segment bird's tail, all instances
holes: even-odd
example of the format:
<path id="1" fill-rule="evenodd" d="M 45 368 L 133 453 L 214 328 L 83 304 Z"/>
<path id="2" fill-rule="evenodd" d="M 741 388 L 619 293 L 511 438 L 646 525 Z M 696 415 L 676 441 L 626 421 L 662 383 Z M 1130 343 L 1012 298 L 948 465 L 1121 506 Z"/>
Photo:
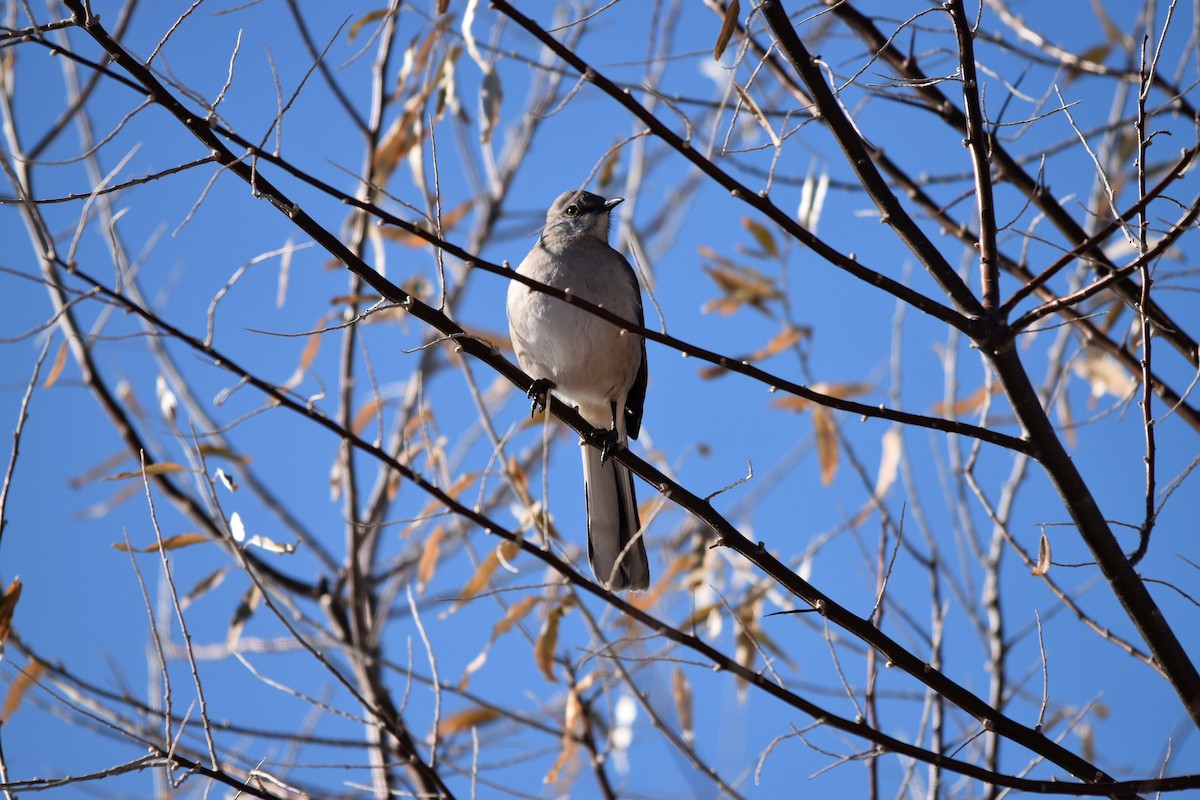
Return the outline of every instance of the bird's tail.
<path id="1" fill-rule="evenodd" d="M 626 467 L 610 458 L 601 464 L 601 452 L 596 447 L 584 446 L 582 450 L 586 497 L 589 559 L 595 577 L 602 583 L 610 582 L 611 589 L 647 589 L 649 582 L 649 566 L 643 538 L 639 537 L 625 550 L 640 528 L 632 475 Z"/>

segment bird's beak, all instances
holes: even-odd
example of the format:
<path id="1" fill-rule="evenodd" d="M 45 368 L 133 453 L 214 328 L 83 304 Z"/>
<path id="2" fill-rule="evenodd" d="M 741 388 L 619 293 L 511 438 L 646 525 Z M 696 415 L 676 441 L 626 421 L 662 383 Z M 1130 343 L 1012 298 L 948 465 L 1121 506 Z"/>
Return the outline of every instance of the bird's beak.
<path id="1" fill-rule="evenodd" d="M 605 209 L 610 211 L 618 205 L 623 202 L 624 202 L 624 198 L 617 197 L 607 200 L 604 204 Z"/>

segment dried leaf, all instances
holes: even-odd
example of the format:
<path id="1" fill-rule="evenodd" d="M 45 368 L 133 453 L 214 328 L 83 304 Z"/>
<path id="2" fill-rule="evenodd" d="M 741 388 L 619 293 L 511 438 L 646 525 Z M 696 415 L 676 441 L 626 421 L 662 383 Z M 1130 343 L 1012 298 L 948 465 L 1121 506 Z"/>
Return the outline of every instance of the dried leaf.
<path id="1" fill-rule="evenodd" d="M 447 49 L 437 70 L 437 76 L 435 80 L 437 89 L 434 99 L 434 109 L 433 118 L 435 122 L 441 120 L 444 112 L 448 108 L 459 119 L 465 123 L 469 120 L 458 97 L 455 73 L 458 59 L 462 52 L 462 47 L 456 43 Z"/>
<path id="2" fill-rule="evenodd" d="M 221 567 L 199 581 L 192 590 L 183 597 L 180 602 L 180 611 L 185 610 L 193 603 L 217 587 L 222 583 L 227 572 L 228 567 Z"/>
<path id="3" fill-rule="evenodd" d="M 569 690 L 564 707 L 564 715 L 562 743 L 562 749 L 559 756 L 542 781 L 546 784 L 557 783 L 562 769 L 578 751 L 579 743 L 584 731 L 582 723 L 584 718 L 582 705 L 579 695 L 581 688 L 575 685 Z"/>
<path id="4" fill-rule="evenodd" d="M 448 487 L 445 491 L 451 498 L 458 499 L 461 494 L 474 483 L 479 476 L 479 472 L 469 472 L 460 475 L 452 486 Z M 418 516 L 418 520 L 406 528 L 401 537 L 406 539 L 421 521 L 437 513 L 442 507 L 442 501 L 436 499 L 430 501 L 422 510 Z"/>
<path id="5" fill-rule="evenodd" d="M 379 398 L 372 398 L 365 403 L 354 417 L 351 424 L 351 430 L 357 434 L 361 434 L 363 430 L 376 416 L 382 402 Z"/>
<path id="6" fill-rule="evenodd" d="M 417 588 L 418 594 L 423 593 L 433 576 L 440 556 L 440 543 L 445 531 L 444 526 L 438 525 L 427 537 L 418 566 L 417 581 Z"/>
<path id="7" fill-rule="evenodd" d="M 691 688 L 685 674 L 679 667 L 675 667 L 672 676 L 672 692 L 683 738 L 689 744 L 694 743 L 693 714 L 693 696 Z"/>
<path id="8" fill-rule="evenodd" d="M 238 512 L 233 512 L 229 520 L 229 527 L 232 538 L 244 548 L 256 547 L 275 554 L 292 554 L 297 547 L 290 543 L 280 543 L 261 535 L 246 536 L 246 530 L 243 522 Z"/>
<path id="9" fill-rule="evenodd" d="M 813 403 L 808 398 L 792 395 L 787 395 L 775 398 L 771 403 L 772 407 L 784 410 L 799 412 L 807 411 Z"/>
<path id="10" fill-rule="evenodd" d="M 281 543 L 260 535 L 255 535 L 248 538 L 244 543 L 244 547 L 256 547 L 275 554 L 280 554 L 284 555 L 293 553 L 297 547 L 294 544 L 285 542 Z"/>
<path id="11" fill-rule="evenodd" d="M 161 543 L 162 549 L 166 551 L 174 550 L 200 543 L 214 541 L 209 537 L 198 532 L 188 532 L 163 539 Z M 149 553 L 159 551 L 159 541 L 140 548 L 134 548 L 124 542 L 113 543 L 114 548 L 122 552 Z"/>
<path id="12" fill-rule="evenodd" d="M 1112 45 L 1108 43 L 1102 43 L 1083 50 L 1078 57 L 1081 61 L 1086 61 L 1098 65 L 1102 65 L 1112 51 Z"/>
<path id="13" fill-rule="evenodd" d="M 480 137 L 481 143 L 485 144 L 489 142 L 499 118 L 499 113 L 503 97 L 503 93 L 498 73 L 490 65 L 483 75 L 480 93 L 480 107 L 482 118 Z"/>
<path id="14" fill-rule="evenodd" d="M 726 49 L 736 27 L 740 11 L 740 0 L 731 0 L 725 11 L 721 27 L 714 47 L 713 56 L 715 61 L 719 61 Z"/>
<path id="15" fill-rule="evenodd" d="M 518 622 L 522 619 L 540 602 L 541 598 L 529 595 L 510 607 L 504 617 L 493 626 L 492 636 L 493 640 L 506 633 Z"/>
<path id="16" fill-rule="evenodd" d="M 574 755 L 577 749 L 577 745 L 574 739 L 565 735 L 562 740 L 563 747 L 557 759 L 543 779 L 544 784 L 550 784 L 557 783 L 561 770 Z"/>
<path id="17" fill-rule="evenodd" d="M 889 429 L 883 434 L 880 463 L 874 493 L 875 497 L 882 500 L 893 484 L 898 474 L 898 469 L 901 459 L 903 440 L 900 430 L 894 427 Z"/>
<path id="18" fill-rule="evenodd" d="M 380 229 L 380 233 L 386 238 L 399 244 L 411 247 L 423 247 L 429 244 L 427 240 L 416 234 L 405 229 L 392 226 L 387 226 Z M 473 207 L 474 200 L 469 199 L 453 209 L 443 212 L 438 222 L 443 235 L 453 229 Z M 418 229 L 432 234 L 432 226 L 426 221 L 422 220 L 415 225 Z M 372 298 L 363 298 L 372 303 L 380 299 L 376 296 Z M 409 292 L 417 296 L 421 296 L 421 291 Z"/>
<path id="19" fill-rule="evenodd" d="M 723 296 L 707 303 L 701 309 L 703 313 L 715 311 L 723 315 L 729 315 L 735 312 L 743 305 L 748 304 L 765 314 L 768 313 L 765 302 L 783 297 L 773 282 L 758 271 L 745 266 L 725 266 L 715 267 L 705 266 L 704 269 L 717 285 Z"/>
<path id="20" fill-rule="evenodd" d="M 420 94 L 409 97 L 400 113 L 395 119 L 381 138 L 379 147 L 377 148 L 373 166 L 374 179 L 377 184 L 384 185 L 398 166 L 424 137 L 423 112 L 429 93 L 435 86 L 431 86 Z"/>
<path id="21" fill-rule="evenodd" d="M 226 643 L 230 650 L 236 650 L 242 632 L 246 624 L 262 601 L 262 595 L 257 585 L 253 583 L 244 594 L 235 612 L 228 629 Z"/>
<path id="22" fill-rule="evenodd" d="M 286 390 L 294 389 L 303 379 L 305 373 L 309 371 L 320 348 L 321 336 L 318 332 L 308 335 L 298 366 L 292 375 L 281 387 Z"/>
<path id="23" fill-rule="evenodd" d="M 48 389 L 55 385 L 67 361 L 68 349 L 67 343 L 64 341 L 60 345 L 51 368 L 43 384 L 43 389 Z"/>
<path id="24" fill-rule="evenodd" d="M 369 12 L 350 25 L 348 29 L 348 39 L 349 43 L 353 43 L 358 33 L 364 26 L 376 21 L 383 19 L 388 15 L 388 8 L 383 8 Z"/>
<path id="25" fill-rule="evenodd" d="M 158 462 L 160 463 L 149 464 L 144 467 L 144 474 L 149 477 L 175 473 L 186 471 L 185 467 L 179 464 L 171 462 Z M 122 472 L 100 479 L 106 481 L 113 481 L 124 480 L 134 478 L 141 478 L 143 474 L 142 470 Z"/>
<path id="26" fill-rule="evenodd" d="M 557 684 L 557 679 L 554 673 L 554 654 L 557 644 L 559 622 L 566 610 L 564 606 L 560 605 L 550 611 L 547 615 L 537 639 L 534 652 L 535 662 L 539 669 L 549 682 Z"/>
<path id="27" fill-rule="evenodd" d="M 766 116 L 751 95 L 741 87 L 735 80 L 732 85 L 743 104 L 766 133 L 776 148 L 781 147 L 781 141 Z"/>
<path id="28" fill-rule="evenodd" d="M 2 654 L 4 646 L 11 631 L 12 621 L 16 605 L 19 599 L 22 588 L 21 580 L 14 578 L 0 598 L 0 654 Z"/>
<path id="29" fill-rule="evenodd" d="M 469 676 L 483 667 L 486 662 L 490 649 L 499 637 L 510 630 L 521 619 L 542 599 L 535 596 L 530 596 L 523 599 L 509 608 L 505 616 L 494 625 L 490 638 L 480 653 L 468 664 L 458 685 L 459 690 L 466 690 Z"/>
<path id="30" fill-rule="evenodd" d="M 1038 576 L 1046 575 L 1050 569 L 1051 563 L 1051 546 L 1048 537 L 1043 533 L 1040 538 L 1037 562 L 1032 572 L 1033 575 Z"/>
<path id="31" fill-rule="evenodd" d="M 735 661 L 744 668 L 748 670 L 752 669 L 756 658 L 756 652 L 753 641 L 744 626 L 739 626 L 735 636 Z M 747 688 L 745 679 L 738 678 L 737 683 L 739 701 L 744 702 Z"/>
<path id="32" fill-rule="evenodd" d="M 468 732 L 473 728 L 481 727 L 501 717 L 500 712 L 494 709 L 481 707 L 475 707 L 460 711 L 443 718 L 438 726 L 438 733 L 440 737 L 448 737 L 461 733 Z"/>
<path id="33" fill-rule="evenodd" d="M 862 382 L 836 383 L 818 382 L 811 385 L 813 390 L 822 394 L 841 399 L 847 399 L 869 393 L 874 388 L 870 383 Z"/>
<path id="34" fill-rule="evenodd" d="M 44 663 L 36 659 L 32 659 L 27 665 L 13 680 L 0 712 L 0 723 L 6 723 L 18 709 L 24 695 L 38 680 L 44 672 L 46 668 Z"/>
<path id="35" fill-rule="evenodd" d="M 1103 3 L 1096 0 L 1092 0 L 1091 4 L 1096 17 L 1100 22 L 1106 38 L 1111 43 L 1115 45 L 1121 45 L 1126 41 L 1127 37 L 1126 32 L 1117 24 L 1113 20 L 1105 8 Z"/>
<path id="36" fill-rule="evenodd" d="M 228 475 L 222 468 L 218 468 L 214 476 L 215 481 L 222 485 L 231 493 L 236 492 L 238 485 L 236 481 L 228 476 Z"/>
<path id="37" fill-rule="evenodd" d="M 818 382 L 809 387 L 814 391 L 824 395 L 841 399 L 847 399 L 869 393 L 873 388 L 871 384 L 862 382 L 842 383 L 834 383 Z M 807 411 L 810 406 L 815 405 L 814 401 L 798 396 L 788 395 L 774 399 L 771 405 L 776 408 L 799 412 Z"/>
<path id="38" fill-rule="evenodd" d="M 178 406 L 178 402 L 176 397 L 169 387 L 166 380 L 163 375 L 159 374 L 156 379 L 156 394 L 161 413 L 168 423 L 173 424 L 175 420 Z"/>
<path id="39" fill-rule="evenodd" d="M 814 406 L 813 415 L 814 436 L 816 441 L 818 460 L 820 467 L 822 485 L 828 487 L 832 483 L 837 471 L 839 459 L 838 434 L 830 412 L 822 406 Z"/>
<path id="40" fill-rule="evenodd" d="M 510 561 L 519 551 L 519 546 L 507 540 L 496 546 L 480 564 L 473 575 L 461 590 L 459 598 L 446 614 L 451 614 L 463 605 L 472 600 L 489 586 L 492 575 L 500 565 L 501 559 L 501 550 L 504 550 L 505 561 Z"/>
<path id="41" fill-rule="evenodd" d="M 752 234 L 762 253 L 773 258 L 778 257 L 779 251 L 774 238 L 770 231 L 764 226 L 756 221 L 748 217 L 744 217 L 742 222 L 743 226 Z"/>
<path id="42" fill-rule="evenodd" d="M 623 148 L 613 148 L 609 153 L 602 164 L 596 181 L 601 188 L 611 186 L 614 181 L 617 168 L 620 161 L 620 154 Z"/>
<path id="43" fill-rule="evenodd" d="M 816 234 L 819 220 L 822 212 L 829 185 L 829 174 L 827 169 L 822 168 L 815 181 L 811 169 L 802 187 L 801 199 L 797 214 L 797 219 L 801 226 Z"/>
<path id="44" fill-rule="evenodd" d="M 1074 448 L 1077 443 L 1077 433 L 1070 406 L 1069 394 L 1065 386 L 1063 391 L 1059 393 L 1056 403 L 1056 410 L 1059 423 L 1059 427 L 1068 446 Z"/>
<path id="45" fill-rule="evenodd" d="M 1094 730 L 1091 724 L 1085 722 L 1081 722 L 1074 728 L 1074 734 L 1080 743 L 1081 753 L 1081 757 L 1090 761 L 1094 761 L 1096 757 L 1096 744 Z"/>
<path id="46" fill-rule="evenodd" d="M 220 457 L 225 458 L 235 463 L 244 465 L 250 463 L 253 459 L 248 455 L 237 454 L 227 447 L 203 444 L 198 448 L 200 453 L 210 457 Z"/>
<path id="47" fill-rule="evenodd" d="M 989 395 L 989 390 L 987 386 L 982 386 L 964 399 L 955 401 L 952 405 L 948 406 L 945 402 L 936 403 L 933 407 L 933 413 L 942 416 L 948 416 L 948 409 L 954 417 L 964 416 L 982 408 Z M 997 383 L 990 388 L 990 394 L 998 394 L 1001 390 L 1001 385 Z"/>
<path id="48" fill-rule="evenodd" d="M 1075 360 L 1072 369 L 1077 376 L 1089 382 L 1093 400 L 1100 398 L 1107 393 L 1118 398 L 1126 398 L 1136 389 L 1137 381 L 1114 359 L 1095 346 L 1087 346 L 1080 357 Z"/>
<path id="49" fill-rule="evenodd" d="M 233 512 L 230 518 L 229 523 L 230 532 L 232 537 L 236 542 L 241 543 L 246 539 L 244 523 L 242 521 L 238 512 Z"/>
<path id="50" fill-rule="evenodd" d="M 812 335 L 812 329 L 804 327 L 789 325 L 777 334 L 762 348 L 751 355 L 749 361 L 760 361 L 792 347 L 801 340 Z"/>

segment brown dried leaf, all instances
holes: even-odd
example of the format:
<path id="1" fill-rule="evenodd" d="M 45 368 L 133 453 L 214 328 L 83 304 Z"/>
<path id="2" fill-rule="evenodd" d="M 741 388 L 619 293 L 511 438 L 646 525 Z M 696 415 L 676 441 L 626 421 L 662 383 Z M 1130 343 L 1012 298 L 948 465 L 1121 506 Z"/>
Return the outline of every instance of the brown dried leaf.
<path id="1" fill-rule="evenodd" d="M 807 411 L 813 402 L 803 397 L 792 395 L 787 395 L 773 399 L 771 405 L 775 408 L 797 412 Z"/>
<path id="2" fill-rule="evenodd" d="M 1060 393 L 1056 402 L 1056 410 L 1059 422 L 1059 427 L 1068 446 L 1074 448 L 1077 443 L 1077 433 L 1070 405 L 1069 394 L 1065 386 L 1064 390 Z"/>
<path id="3" fill-rule="evenodd" d="M 561 770 L 575 753 L 577 749 L 577 745 L 574 739 L 568 736 L 564 736 L 562 740 L 563 747 L 558 758 L 547 773 L 543 779 L 543 784 L 550 784 L 557 783 Z"/>
<path id="4" fill-rule="evenodd" d="M 382 137 L 376 152 L 373 167 L 374 180 L 379 185 L 385 185 L 394 171 L 410 152 L 424 137 L 425 131 L 422 119 L 425 105 L 433 85 L 423 91 L 408 98 L 401 112 L 394 120 Z"/>
<path id="5" fill-rule="evenodd" d="M 1109 42 L 1115 45 L 1122 45 L 1127 39 L 1127 35 L 1120 25 L 1115 23 L 1104 7 L 1103 3 L 1096 0 L 1092 0 L 1091 4 L 1096 17 L 1100 22 L 1106 38 Z"/>
<path id="6" fill-rule="evenodd" d="M 869 393 L 873 388 L 871 384 L 863 382 L 837 383 L 818 382 L 812 385 L 812 389 L 822 394 L 841 399 L 847 399 Z"/>
<path id="7" fill-rule="evenodd" d="M 752 96 L 735 81 L 731 83 L 742 104 L 769 137 L 776 148 L 781 147 L 781 141 L 778 135 L 774 130 L 766 116 Z"/>
<path id="8" fill-rule="evenodd" d="M 933 413 L 940 416 L 946 416 L 951 411 L 954 417 L 960 417 L 980 409 L 988 398 L 989 390 L 987 386 L 982 386 L 964 399 L 955 401 L 950 407 L 944 402 L 936 403 L 933 407 Z M 996 395 L 1000 390 L 1000 384 L 994 384 L 991 388 L 991 393 Z"/>
<path id="9" fill-rule="evenodd" d="M 1032 572 L 1033 575 L 1038 576 L 1046 575 L 1051 567 L 1051 546 L 1048 537 L 1043 533 L 1040 538 L 1037 562 Z"/>
<path id="10" fill-rule="evenodd" d="M 609 187 L 614 181 L 617 168 L 620 162 L 619 158 L 622 148 L 614 148 L 607 156 L 602 164 L 598 175 L 597 182 L 600 187 Z"/>
<path id="11" fill-rule="evenodd" d="M 160 463 L 149 464 L 144 467 L 144 472 L 146 476 L 153 476 L 176 473 L 186 471 L 185 467 L 179 464 L 171 462 L 158 462 Z M 122 472 L 102 478 L 103 481 L 114 481 L 125 480 L 133 478 L 141 478 L 143 474 L 142 470 Z"/>
<path id="12" fill-rule="evenodd" d="M 492 575 L 500 565 L 502 556 L 505 562 L 511 561 L 519 550 L 519 546 L 511 542 L 505 541 L 490 551 L 488 555 L 480 564 L 473 575 L 461 590 L 459 598 L 447 613 L 452 613 L 463 605 L 472 600 L 489 586 Z"/>
<path id="13" fill-rule="evenodd" d="M 763 254 L 773 258 L 778 256 L 779 252 L 774 238 L 768 229 L 760 223 L 748 217 L 744 217 L 742 222 L 743 226 L 752 234 Z"/>
<path id="14" fill-rule="evenodd" d="M 756 650 L 752 639 L 744 626 L 739 626 L 735 635 L 735 660 L 739 665 L 748 670 L 752 669 L 756 659 Z M 737 684 L 739 701 L 745 701 L 747 687 L 744 679 L 738 677 Z"/>
<path id="15" fill-rule="evenodd" d="M 424 545 L 418 567 L 417 582 L 417 588 L 418 594 L 423 593 L 429 582 L 432 578 L 440 556 L 440 542 L 444 534 L 444 526 L 439 525 L 429 534 Z"/>
<path id="16" fill-rule="evenodd" d="M 494 625 L 492 633 L 493 640 L 506 633 L 518 622 L 522 619 L 540 602 L 541 598 L 529 595 L 510 607 L 504 617 Z"/>
<path id="17" fill-rule="evenodd" d="M 348 31 L 348 39 L 349 43 L 353 43 L 361 28 L 371 23 L 387 17 L 388 9 L 384 8 L 372 11 L 364 15 L 349 26 Z"/>
<path id="18" fill-rule="evenodd" d="M 221 457 L 242 465 L 249 464 L 252 460 L 252 456 L 235 453 L 227 447 L 213 445 L 201 444 L 198 449 L 201 454 L 210 457 Z"/>
<path id="19" fill-rule="evenodd" d="M 792 346 L 802 339 L 812 336 L 812 328 L 788 325 L 784 330 L 774 336 L 768 343 L 758 350 L 746 356 L 732 357 L 730 361 L 752 363 L 764 360 Z M 728 374 L 728 369 L 722 366 L 710 365 L 699 369 L 698 374 L 702 379 L 709 380 Z"/>
<path id="20" fill-rule="evenodd" d="M 489 67 L 484 73 L 480 91 L 480 106 L 482 118 L 482 122 L 480 135 L 481 143 L 485 144 L 489 142 L 499 119 L 499 113 L 503 97 L 503 91 L 497 71 Z"/>
<path id="21" fill-rule="evenodd" d="M 749 361 L 760 361 L 792 347 L 801 340 L 810 336 L 813 331 L 809 328 L 789 325 L 777 334 L 762 348 L 751 355 Z"/>
<path id="22" fill-rule="evenodd" d="M 14 578 L 0 599 L 0 653 L 2 653 L 4 645 L 11 631 L 12 620 L 22 589 L 22 585 L 20 579 Z"/>
<path id="23" fill-rule="evenodd" d="M 693 693 L 685 674 L 679 667 L 675 667 L 672 676 L 672 692 L 683 738 L 689 744 L 694 741 L 693 716 Z"/>
<path id="24" fill-rule="evenodd" d="M 0 712 L 0 723 L 7 722 L 18 709 L 22 699 L 29 688 L 36 684 L 46 668 L 44 663 L 36 659 L 32 659 L 28 664 L 13 680 Z"/>
<path id="25" fill-rule="evenodd" d="M 320 333 L 313 333 L 308 336 L 297 368 L 289 379 L 283 383 L 281 388 L 288 390 L 293 389 L 301 383 L 305 374 L 310 368 L 320 348 L 321 337 Z"/>
<path id="26" fill-rule="evenodd" d="M 717 285 L 723 296 L 704 305 L 701 310 L 705 313 L 716 311 L 724 315 L 732 314 L 746 303 L 763 313 L 768 313 L 765 305 L 766 301 L 778 299 L 782 296 L 773 281 L 757 270 L 743 266 L 705 266 L 704 269 Z"/>
<path id="27" fill-rule="evenodd" d="M 199 581 L 192 590 L 185 595 L 181 600 L 180 605 L 180 610 L 185 610 L 193 603 L 209 592 L 218 587 L 224 580 L 228 568 L 222 566 Z"/>
<path id="28" fill-rule="evenodd" d="M 560 605 L 550 611 L 547 615 L 537 639 L 534 652 L 535 662 L 539 669 L 549 682 L 557 684 L 557 679 L 554 673 L 554 654 L 557 644 L 559 622 L 566 609 Z"/>
<path id="29" fill-rule="evenodd" d="M 423 247 L 429 244 L 426 240 L 419 235 L 399 227 L 385 226 L 379 230 L 384 237 L 399 244 L 411 247 Z M 474 199 L 469 199 L 453 209 L 442 213 L 440 220 L 440 227 L 442 234 L 450 232 L 474 206 Z M 415 226 L 422 231 L 431 232 L 432 228 L 427 221 L 421 221 Z M 379 298 L 376 296 L 370 303 Z"/>
<path id="30" fill-rule="evenodd" d="M 496 720 L 501 716 L 500 712 L 494 709 L 481 707 L 475 707 L 460 711 L 443 718 L 438 726 L 438 733 L 440 737 L 448 737 L 461 733 L 468 732 L 473 728 L 478 728 Z"/>
<path id="31" fill-rule="evenodd" d="M 51 368 L 43 384 L 43 389 L 48 389 L 55 385 L 67 361 L 68 349 L 67 343 L 64 341 L 60 345 Z"/>
<path id="32" fill-rule="evenodd" d="M 818 460 L 820 467 L 822 485 L 828 487 L 832 483 L 837 471 L 839 459 L 838 434 L 830 412 L 822 406 L 814 406 L 813 415 L 814 436 L 816 441 Z"/>
<path id="33" fill-rule="evenodd" d="M 163 539 L 161 543 L 162 549 L 167 551 L 174 550 L 200 543 L 214 541 L 209 537 L 198 532 L 188 532 Z M 113 543 L 114 548 L 122 552 L 149 553 L 159 551 L 159 545 L 157 541 L 141 548 L 134 548 L 124 542 Z"/>
<path id="34" fill-rule="evenodd" d="M 229 650 L 235 650 L 245 625 L 256 610 L 262 599 L 262 594 L 257 585 L 253 583 L 244 594 L 235 612 L 228 629 L 226 643 Z"/>
<path id="35" fill-rule="evenodd" d="M 740 0 L 731 0 L 725 11 L 721 27 L 714 47 L 713 56 L 715 61 L 719 61 L 726 49 L 736 27 L 740 11 Z"/>
<path id="36" fill-rule="evenodd" d="M 371 398 L 363 405 L 353 419 L 351 425 L 351 430 L 356 434 L 361 434 L 363 430 L 372 420 L 376 419 L 378 411 L 382 403 L 379 398 Z"/>

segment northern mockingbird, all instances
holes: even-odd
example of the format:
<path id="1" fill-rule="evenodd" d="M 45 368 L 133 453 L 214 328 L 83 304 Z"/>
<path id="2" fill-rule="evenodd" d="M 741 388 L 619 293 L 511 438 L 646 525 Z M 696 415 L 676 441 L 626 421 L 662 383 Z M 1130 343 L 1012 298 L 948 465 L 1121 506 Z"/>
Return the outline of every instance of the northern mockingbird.
<path id="1" fill-rule="evenodd" d="M 550 388 L 564 401 L 578 408 L 584 420 L 604 432 L 603 448 L 582 446 L 586 498 L 589 560 L 596 579 L 614 589 L 646 589 L 650 580 L 647 555 L 641 536 L 626 549 L 640 529 L 632 475 L 625 466 L 607 457 L 607 450 L 639 435 L 647 382 L 646 350 L 643 338 L 568 303 L 514 281 L 507 291 L 507 311 L 512 342 L 521 367 L 536 381 L 530 391 L 535 410 Z M 517 273 L 601 306 L 622 318 L 642 325 L 644 320 L 638 280 L 628 261 L 608 244 L 610 212 L 623 198 L 606 199 L 585 191 L 571 191 L 560 195 L 549 209 L 540 239 L 518 267 Z"/>

